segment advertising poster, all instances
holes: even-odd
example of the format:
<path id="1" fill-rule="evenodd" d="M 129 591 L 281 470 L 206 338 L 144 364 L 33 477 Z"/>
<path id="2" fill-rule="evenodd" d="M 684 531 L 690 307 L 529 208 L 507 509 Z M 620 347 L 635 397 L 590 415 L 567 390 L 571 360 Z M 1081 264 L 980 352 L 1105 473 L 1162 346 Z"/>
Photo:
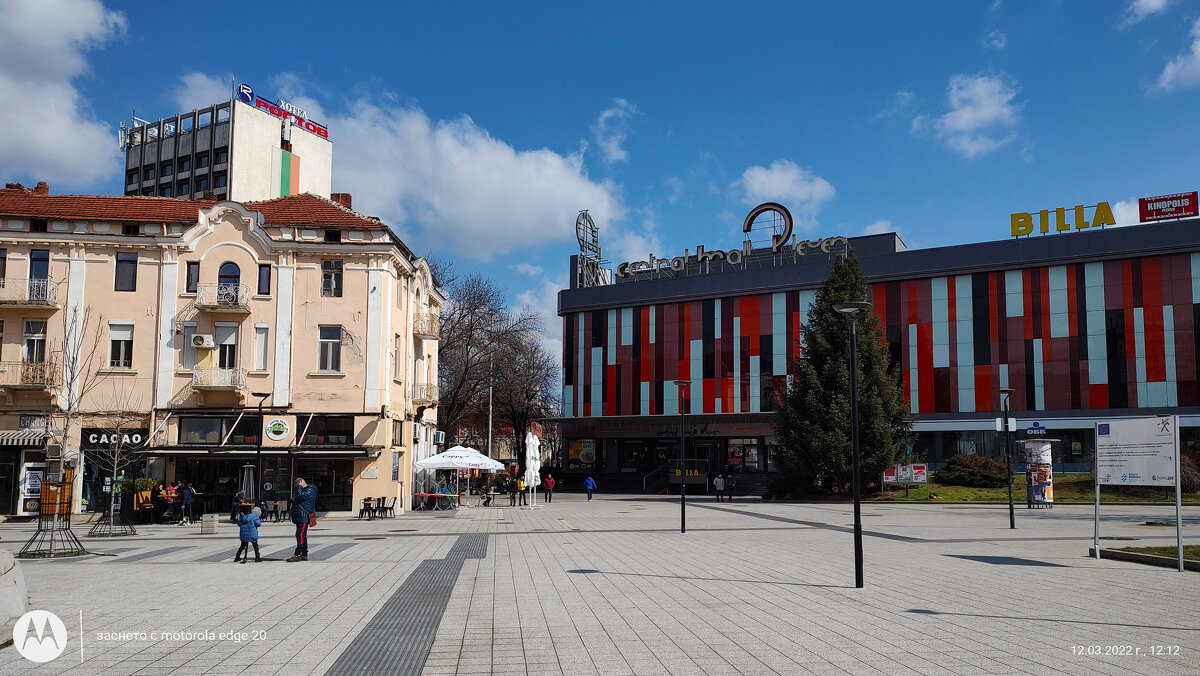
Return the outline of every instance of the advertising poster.
<path id="1" fill-rule="evenodd" d="M 1176 435 L 1173 417 L 1162 417 L 1119 420 L 1096 424 L 1097 483 L 1103 485 L 1129 485 L 1174 486 L 1177 460 Z"/>
<path id="2" fill-rule="evenodd" d="M 886 468 L 884 472 L 884 479 L 883 479 L 885 483 L 896 483 L 898 474 L 896 465 L 893 465 Z"/>
<path id="3" fill-rule="evenodd" d="M 912 483 L 927 483 L 927 464 L 915 464 L 911 466 Z"/>
<path id="4" fill-rule="evenodd" d="M 1139 199 L 1139 222 L 1152 222 L 1161 220 L 1194 217 L 1198 215 L 1197 192 L 1193 191 L 1189 193 L 1179 193 Z"/>
<path id="5" fill-rule="evenodd" d="M 1053 504 L 1052 445 L 1047 442 L 1026 442 L 1026 474 L 1027 478 L 1028 502 L 1034 506 Z"/>
<path id="6" fill-rule="evenodd" d="M 899 483 L 910 483 L 912 479 L 911 472 L 911 466 L 907 465 L 898 465 L 899 475 Z"/>
<path id="7" fill-rule="evenodd" d="M 593 469 L 596 461 L 596 443 L 594 439 L 583 439 L 576 440 L 569 446 L 568 469 L 573 470 L 588 470 Z"/>

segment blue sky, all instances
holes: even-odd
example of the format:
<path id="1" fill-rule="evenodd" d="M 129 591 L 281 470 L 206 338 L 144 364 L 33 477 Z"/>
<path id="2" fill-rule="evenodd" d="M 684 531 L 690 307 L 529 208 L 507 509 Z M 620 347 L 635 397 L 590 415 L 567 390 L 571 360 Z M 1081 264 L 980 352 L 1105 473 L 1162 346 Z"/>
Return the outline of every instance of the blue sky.
<path id="1" fill-rule="evenodd" d="M 114 130 L 133 110 L 150 119 L 226 98 L 230 76 L 253 84 L 258 93 L 296 100 L 329 127 L 334 149 L 334 190 L 353 193 L 356 209 L 388 220 L 414 249 L 454 259 L 460 271 L 480 270 L 498 279 L 518 304 L 529 304 L 546 315 L 554 338 L 554 291 L 565 285 L 577 209 L 589 208 L 601 227 L 601 244 L 614 261 L 705 246 L 735 248 L 743 216 L 758 201 L 780 200 L 797 215 L 800 238 L 895 229 L 912 248 L 1005 238 L 1010 212 L 1111 201 L 1123 220 L 1138 197 L 1196 189 L 1200 123 L 1200 3 L 1184 0 L 766 3 L 213 3 L 209 12 L 172 4 L 3 0 L 0 39 L 0 175 L 7 181 L 49 181 L 53 192 L 119 193 L 121 167 Z"/>

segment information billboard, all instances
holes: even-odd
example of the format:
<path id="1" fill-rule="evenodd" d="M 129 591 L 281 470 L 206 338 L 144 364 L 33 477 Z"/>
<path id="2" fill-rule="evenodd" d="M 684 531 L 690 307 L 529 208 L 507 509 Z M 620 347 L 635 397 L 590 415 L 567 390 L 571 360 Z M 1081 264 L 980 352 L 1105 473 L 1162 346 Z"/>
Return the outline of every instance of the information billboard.
<path id="1" fill-rule="evenodd" d="M 1161 417 L 1129 419 L 1097 423 L 1096 428 L 1097 469 L 1096 482 L 1101 485 L 1128 485 L 1171 486 L 1176 485 L 1177 445 L 1176 419 L 1170 415 Z"/>

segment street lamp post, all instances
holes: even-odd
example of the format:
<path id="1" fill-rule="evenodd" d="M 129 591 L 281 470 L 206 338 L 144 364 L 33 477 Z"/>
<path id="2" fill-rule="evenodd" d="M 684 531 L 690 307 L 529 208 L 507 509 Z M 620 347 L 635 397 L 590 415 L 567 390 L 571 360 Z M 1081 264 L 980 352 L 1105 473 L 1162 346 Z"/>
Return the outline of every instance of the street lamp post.
<path id="1" fill-rule="evenodd" d="M 256 493 L 254 497 L 254 503 L 259 505 L 263 500 L 263 480 L 261 462 L 261 455 L 265 430 L 263 411 L 263 402 L 273 393 L 265 393 L 253 392 L 252 396 L 259 397 L 258 406 L 258 431 L 256 435 L 256 478 L 254 486 Z"/>
<path id="2" fill-rule="evenodd" d="M 854 508 L 854 535 L 856 588 L 864 588 L 861 511 L 861 488 L 858 395 L 856 331 L 856 323 L 861 314 L 870 310 L 871 304 L 865 301 L 836 303 L 833 308 L 840 313 L 849 315 L 851 320 L 850 352 L 851 397 L 853 464 L 853 475 L 852 479 Z"/>
<path id="3" fill-rule="evenodd" d="M 1010 522 L 1010 529 L 1015 529 L 1015 515 L 1013 497 L 1012 464 L 1012 457 L 1010 440 L 1009 417 L 1010 396 L 1015 391 L 1011 388 L 1007 387 L 998 389 L 1002 399 L 1002 419 L 1004 446 L 1008 479 L 1008 502 Z"/>
<path id="4" fill-rule="evenodd" d="M 680 462 L 680 476 L 681 480 L 680 491 L 681 521 L 681 534 L 686 532 L 686 475 L 685 430 L 685 416 L 684 405 L 688 398 L 686 393 L 690 387 L 690 380 L 674 380 L 680 394 L 680 441 L 681 445 Z"/>

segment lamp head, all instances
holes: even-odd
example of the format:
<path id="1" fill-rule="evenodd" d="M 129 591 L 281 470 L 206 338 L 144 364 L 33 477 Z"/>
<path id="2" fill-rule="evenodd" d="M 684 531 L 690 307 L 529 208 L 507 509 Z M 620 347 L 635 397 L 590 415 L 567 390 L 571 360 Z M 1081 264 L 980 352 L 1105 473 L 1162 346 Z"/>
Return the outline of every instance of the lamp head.
<path id="1" fill-rule="evenodd" d="M 673 380 L 674 384 L 678 387 L 685 387 L 690 386 L 691 382 L 692 381 L 680 379 L 678 380 Z"/>
<path id="2" fill-rule="evenodd" d="M 843 302 L 834 304 L 834 309 L 840 313 L 854 315 L 862 312 L 869 311 L 871 307 L 871 303 L 863 301 L 857 302 Z"/>
<path id="3" fill-rule="evenodd" d="M 999 388 L 998 392 L 1003 396 L 1007 396 L 1012 394 L 1015 390 L 1009 387 L 1005 387 L 1003 388 Z"/>

